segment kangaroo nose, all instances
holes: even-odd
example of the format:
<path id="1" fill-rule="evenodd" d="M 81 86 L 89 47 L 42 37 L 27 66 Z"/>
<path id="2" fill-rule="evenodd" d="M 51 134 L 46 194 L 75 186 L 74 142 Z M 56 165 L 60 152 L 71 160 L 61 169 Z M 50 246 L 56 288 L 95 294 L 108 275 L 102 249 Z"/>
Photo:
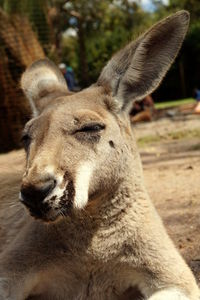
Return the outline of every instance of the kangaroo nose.
<path id="1" fill-rule="evenodd" d="M 31 185 L 22 186 L 21 191 L 21 202 L 30 208 L 36 209 L 34 208 L 39 208 L 43 201 L 51 192 L 54 188 L 56 184 L 56 181 L 52 179 L 44 183 L 40 186 Z"/>

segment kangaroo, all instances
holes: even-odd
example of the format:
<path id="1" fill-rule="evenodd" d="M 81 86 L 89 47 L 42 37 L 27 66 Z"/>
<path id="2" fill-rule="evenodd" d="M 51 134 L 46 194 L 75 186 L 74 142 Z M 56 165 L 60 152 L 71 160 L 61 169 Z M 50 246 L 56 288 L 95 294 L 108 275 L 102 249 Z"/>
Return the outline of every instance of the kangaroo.
<path id="1" fill-rule="evenodd" d="M 22 75 L 21 86 L 32 107 L 33 117 L 26 125 L 22 137 L 26 153 L 26 165 L 21 184 L 20 201 L 16 201 L 21 172 L 17 171 L 24 157 L 12 159 L 18 164 L 11 177 L 6 171 L 1 185 L 0 218 L 1 246 L 0 263 L 0 300 L 22 300 L 26 299 L 49 300 L 107 300 L 128 299 L 122 298 L 127 289 L 137 286 L 144 300 L 200 300 L 199 290 L 192 273 L 169 238 L 144 186 L 141 164 L 128 114 L 132 101 L 142 99 L 157 88 L 178 53 L 188 28 L 189 14 L 185 11 L 180 11 L 159 22 L 137 39 L 113 56 L 102 71 L 96 84 L 75 94 L 69 92 L 64 79 L 56 66 L 47 59 L 36 61 Z M 141 299 L 139 295 L 129 299 Z"/>

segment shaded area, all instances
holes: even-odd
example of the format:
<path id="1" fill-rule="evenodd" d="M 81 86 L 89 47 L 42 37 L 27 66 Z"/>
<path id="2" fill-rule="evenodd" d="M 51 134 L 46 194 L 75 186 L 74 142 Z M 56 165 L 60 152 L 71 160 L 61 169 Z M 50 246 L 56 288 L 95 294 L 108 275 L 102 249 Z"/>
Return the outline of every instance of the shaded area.
<path id="1" fill-rule="evenodd" d="M 0 12 L 0 57 L 1 55 L 0 64 L 0 93 L 1 97 L 0 106 L 0 152 L 8 151 L 14 148 L 20 148 L 20 142 L 21 132 L 25 123 L 29 119 L 31 114 L 28 102 L 25 98 L 20 88 L 20 84 L 19 83 L 21 75 L 25 68 L 35 60 L 44 57 L 44 53 L 27 19 L 17 16 L 8 17 L 1 9 Z"/>

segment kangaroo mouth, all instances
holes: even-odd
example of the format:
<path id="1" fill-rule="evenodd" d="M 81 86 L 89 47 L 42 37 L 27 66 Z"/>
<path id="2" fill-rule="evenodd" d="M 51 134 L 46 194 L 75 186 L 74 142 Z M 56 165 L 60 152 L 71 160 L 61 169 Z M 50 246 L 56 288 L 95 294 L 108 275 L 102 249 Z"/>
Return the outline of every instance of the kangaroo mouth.
<path id="1" fill-rule="evenodd" d="M 30 208 L 30 207 L 28 208 L 30 215 L 36 219 L 38 219 L 42 220 L 46 222 L 50 221 L 54 221 L 55 219 L 51 213 L 50 214 L 51 208 L 49 206 L 45 206 L 45 208 L 42 207 L 38 208 Z"/>
<path id="2" fill-rule="evenodd" d="M 49 204 L 50 203 L 43 203 L 46 205 L 42 205 L 39 207 L 28 207 L 26 206 L 31 216 L 36 219 L 46 222 L 53 222 L 62 217 L 66 217 L 70 214 L 73 207 L 73 203 L 71 199 L 66 199 L 65 202 L 63 198 L 60 204 L 57 206 Z"/>
<path id="3" fill-rule="evenodd" d="M 45 222 L 53 222 L 57 220 L 62 217 L 66 217 L 66 216 L 70 215 L 73 208 L 73 202 L 75 193 L 74 186 L 72 181 L 69 181 L 66 186 L 63 190 L 59 189 L 55 190 L 52 194 L 45 198 L 43 202 L 37 201 L 37 200 L 31 203 L 32 202 L 24 202 L 22 198 L 20 197 L 21 202 L 23 203 L 28 210 L 30 214 L 33 218 L 38 219 Z"/>
<path id="4" fill-rule="evenodd" d="M 72 176 L 66 171 L 63 177 L 59 182 L 56 177 L 54 180 L 50 180 L 40 185 L 35 185 L 28 183 L 22 183 L 20 194 L 20 199 L 21 203 L 25 205 L 29 212 L 32 217 L 39 219 L 45 222 L 51 222 L 55 221 L 60 217 L 65 217 L 71 214 L 74 205 L 75 191 L 73 180 Z"/>

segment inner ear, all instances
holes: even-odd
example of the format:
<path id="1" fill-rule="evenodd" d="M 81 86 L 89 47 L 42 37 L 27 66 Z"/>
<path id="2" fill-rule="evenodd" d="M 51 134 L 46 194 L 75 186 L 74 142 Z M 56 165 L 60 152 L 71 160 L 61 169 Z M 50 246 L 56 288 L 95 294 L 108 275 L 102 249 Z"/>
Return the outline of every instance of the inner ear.
<path id="1" fill-rule="evenodd" d="M 55 64 L 46 58 L 37 61 L 27 68 L 23 74 L 21 80 L 21 86 L 25 94 L 29 101 L 34 115 L 39 114 L 44 108 L 46 106 L 54 99 L 62 95 L 66 95 L 66 94 L 70 93 L 67 86 L 66 81 L 63 75 Z"/>

